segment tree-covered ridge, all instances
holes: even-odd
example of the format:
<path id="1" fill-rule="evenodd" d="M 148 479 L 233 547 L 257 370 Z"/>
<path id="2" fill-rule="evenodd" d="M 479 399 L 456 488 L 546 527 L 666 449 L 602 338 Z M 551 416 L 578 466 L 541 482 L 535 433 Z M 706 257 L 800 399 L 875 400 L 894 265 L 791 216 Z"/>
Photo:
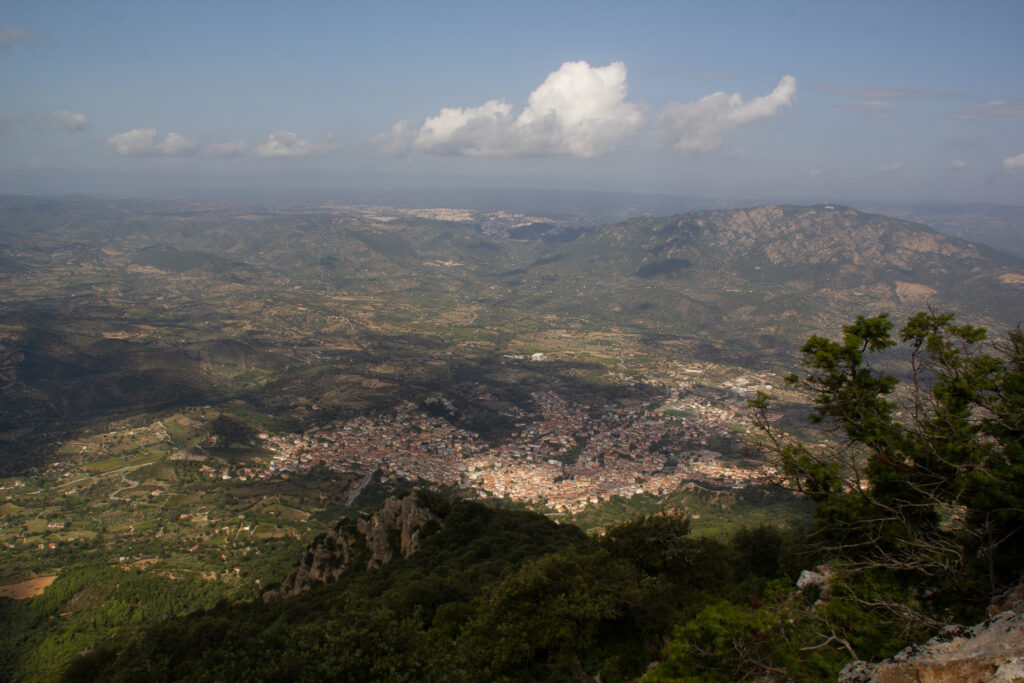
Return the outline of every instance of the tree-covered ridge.
<path id="1" fill-rule="evenodd" d="M 183 618 L 170 619 L 148 629 L 128 644 L 106 643 L 77 661 L 68 674 L 68 680 L 135 680 L 143 676 L 155 680 L 321 680 L 327 677 L 348 680 L 582 680 L 600 673 L 602 680 L 631 680 L 658 658 L 672 625 L 712 598 L 745 599 L 761 592 L 768 580 L 785 575 L 785 543 L 769 528 L 748 532 L 733 542 L 688 538 L 685 518 L 656 516 L 618 527 L 603 538 L 587 537 L 574 527 L 554 523 L 532 512 L 492 509 L 475 502 L 433 499 L 428 503 L 441 520 L 416 553 L 373 570 L 354 566 L 335 581 L 291 598 L 214 607 Z"/>
<path id="2" fill-rule="evenodd" d="M 989 343 L 984 329 L 954 323 L 954 316 L 927 311 L 912 316 L 894 339 L 889 316 L 862 317 L 844 328 L 841 342 L 813 335 L 802 349 L 806 375 L 789 379 L 809 391 L 815 404 L 809 419 L 831 431 L 834 445 L 804 443 L 781 432 L 768 418 L 769 398 L 763 395 L 753 402 L 783 483 L 795 487 L 815 502 L 815 527 L 803 540 L 803 552 L 821 562 L 822 576 L 804 575 L 800 592 L 777 585 L 755 608 L 725 601 L 708 605 L 693 619 L 677 628 L 665 662 L 651 675 L 652 680 L 730 681 L 755 676 L 763 680 L 813 680 L 830 678 L 840 660 L 876 660 L 906 644 L 920 642 L 945 624 L 980 621 L 987 607 L 1021 579 L 1024 522 L 1024 391 L 1024 338 L 1018 326 L 1001 342 Z M 885 352 L 896 353 L 902 342 L 903 380 L 871 363 Z"/>
<path id="3" fill-rule="evenodd" d="M 234 590 L 226 590 L 216 582 L 188 575 L 171 578 L 141 571 L 137 568 L 125 568 L 91 565 L 71 568 L 63 571 L 55 582 L 41 595 L 30 600 L 0 600 L 0 680 L 52 681 L 58 679 L 70 660 L 89 649 L 103 635 L 111 639 L 124 638 L 144 625 L 191 612 L 200 607 L 212 607 L 227 596 L 234 599 L 251 598 L 253 593 L 242 586 Z"/>

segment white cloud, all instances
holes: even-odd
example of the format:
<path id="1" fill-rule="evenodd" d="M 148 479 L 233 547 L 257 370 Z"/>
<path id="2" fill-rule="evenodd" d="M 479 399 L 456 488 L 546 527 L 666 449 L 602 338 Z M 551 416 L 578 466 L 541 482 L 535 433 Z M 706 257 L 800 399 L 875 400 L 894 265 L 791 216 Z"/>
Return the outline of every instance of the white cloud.
<path id="1" fill-rule="evenodd" d="M 85 115 L 65 109 L 57 109 L 47 114 L 37 117 L 34 124 L 37 128 L 47 131 L 80 132 L 90 129 L 93 126 Z"/>
<path id="2" fill-rule="evenodd" d="M 301 139 L 293 132 L 279 130 L 269 133 L 267 139 L 256 148 L 257 155 L 261 157 L 282 158 L 297 158 L 322 155 L 340 148 L 335 141 L 333 133 L 328 133 L 323 143 L 313 143 Z"/>
<path id="3" fill-rule="evenodd" d="M 882 166 L 880 170 L 887 173 L 893 173 L 898 171 L 902 169 L 904 165 L 903 162 L 895 162 Z"/>
<path id="4" fill-rule="evenodd" d="M 207 148 L 207 152 L 213 156 L 225 158 L 234 158 L 243 155 L 247 149 L 248 145 L 244 140 L 239 140 L 235 141 L 229 141 L 210 144 Z"/>
<path id="5" fill-rule="evenodd" d="M 714 150 L 722 145 L 725 133 L 734 128 L 774 116 L 782 107 L 791 106 L 795 100 L 796 82 L 793 76 L 785 74 L 772 92 L 744 103 L 740 95 L 717 92 L 690 103 L 669 103 L 662 111 L 658 118 L 659 129 L 657 136 L 662 143 L 684 154 Z"/>
<path id="6" fill-rule="evenodd" d="M 496 99 L 472 108 L 445 108 L 436 116 L 427 119 L 418 130 L 409 122 L 403 121 L 374 139 L 381 152 L 394 155 L 417 151 L 434 154 L 477 156 L 537 156 L 560 155 L 579 157 L 593 157 L 608 153 L 637 131 L 643 121 L 644 113 L 640 105 L 625 101 L 627 92 L 627 69 L 621 61 L 602 67 L 592 67 L 585 61 L 565 62 L 528 96 L 528 104 L 518 116 L 513 116 L 512 105 Z"/>
<path id="7" fill-rule="evenodd" d="M 26 32 L 22 29 L 10 26 L 0 26 L 0 49 L 6 48 L 19 41 L 24 40 L 27 36 Z"/>
<path id="8" fill-rule="evenodd" d="M 1002 163 L 1002 168 L 1006 171 L 1010 172 L 1015 171 L 1024 167 L 1024 153 L 1004 159 Z"/>
<path id="9" fill-rule="evenodd" d="M 66 132 L 82 132 L 92 128 L 92 124 L 85 115 L 65 109 L 58 109 L 47 113 L 32 111 L 18 113 L 7 117 L 3 121 L 5 125 L 16 124 L 41 133 Z"/>
<path id="10" fill-rule="evenodd" d="M 105 141 L 107 145 L 115 154 L 129 156 L 190 156 L 195 154 L 197 150 L 196 144 L 177 133 L 168 133 L 162 142 L 156 142 L 156 128 L 137 128 L 112 136 Z"/>
<path id="11" fill-rule="evenodd" d="M 414 149 L 437 154 L 491 156 L 515 151 L 514 132 L 515 125 L 511 115 L 511 105 L 497 100 L 492 100 L 479 107 L 471 108 L 444 108 L 437 116 L 427 119 L 413 139 Z"/>
<path id="12" fill-rule="evenodd" d="M 415 136 L 412 122 L 404 120 L 398 122 L 390 129 L 373 136 L 372 141 L 380 153 L 389 156 L 405 156 L 411 149 L 411 143 Z"/>
<path id="13" fill-rule="evenodd" d="M 963 119 L 984 119 L 1002 117 L 1024 117 L 1024 100 L 995 100 L 970 108 L 961 111 L 956 114 L 956 118 Z"/>
<path id="14" fill-rule="evenodd" d="M 598 156 L 614 149 L 620 141 L 636 132 L 643 120 L 643 111 L 639 105 L 625 102 L 627 91 L 627 71 L 623 62 L 615 62 L 604 67 L 592 68 L 584 61 L 564 63 L 558 71 L 552 73 L 529 97 L 528 106 L 517 119 L 516 126 L 525 132 L 526 142 L 534 145 L 533 153 L 554 153 L 582 157 Z"/>
<path id="15" fill-rule="evenodd" d="M 946 166 L 951 169 L 959 170 L 967 167 L 967 163 L 962 160 L 953 160 Z"/>

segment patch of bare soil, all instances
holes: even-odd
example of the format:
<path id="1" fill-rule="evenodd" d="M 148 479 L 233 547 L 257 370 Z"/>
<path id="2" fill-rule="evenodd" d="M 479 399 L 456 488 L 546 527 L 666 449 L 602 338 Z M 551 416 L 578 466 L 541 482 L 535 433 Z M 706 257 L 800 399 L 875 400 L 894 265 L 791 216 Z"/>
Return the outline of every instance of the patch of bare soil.
<path id="1" fill-rule="evenodd" d="M 16 599 L 25 599 L 41 595 L 46 587 L 53 583 L 57 576 L 53 576 L 39 577 L 15 583 L 8 584 L 0 586 L 0 597 Z"/>

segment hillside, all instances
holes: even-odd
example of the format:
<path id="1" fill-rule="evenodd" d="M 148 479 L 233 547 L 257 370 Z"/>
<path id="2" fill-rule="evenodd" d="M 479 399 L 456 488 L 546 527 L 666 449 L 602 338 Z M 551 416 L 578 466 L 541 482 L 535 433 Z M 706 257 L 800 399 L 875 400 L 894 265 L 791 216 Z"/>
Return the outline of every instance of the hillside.
<path id="1" fill-rule="evenodd" d="M 310 544 L 297 569 L 305 575 L 326 561 L 337 570 L 322 572 L 288 598 L 274 597 L 251 603 L 227 604 L 156 624 L 127 641 L 112 637 L 96 642 L 91 652 L 75 661 L 64 680 L 135 680 L 142 676 L 157 680 L 392 680 L 500 681 L 633 680 L 661 656 L 660 649 L 673 623 L 713 599 L 735 596 L 742 601 L 748 590 L 761 590 L 770 580 L 786 575 L 781 537 L 770 528 L 747 532 L 730 543 L 688 538 L 685 518 L 654 517 L 617 529 L 605 539 L 588 538 L 573 526 L 559 526 L 534 513 L 489 509 L 478 503 L 415 495 L 399 503 L 408 514 L 431 519 L 420 527 L 416 552 L 400 552 L 401 522 L 382 511 L 355 524 L 345 521 Z M 387 547 L 386 538 L 392 538 L 386 563 L 366 562 Z M 833 655 L 822 668 L 837 670 L 844 658 Z"/>
<path id="2" fill-rule="evenodd" d="M 766 206 L 750 209 L 697 212 L 666 218 L 641 218 L 593 231 L 552 257 L 553 262 L 530 270 L 527 277 L 537 295 L 529 301 L 547 310 L 577 310 L 649 333 L 660 333 L 659 342 L 683 344 L 689 353 L 714 353 L 701 343 L 748 364 L 781 359 L 810 334 L 830 331 L 853 310 L 866 313 L 890 311 L 899 316 L 930 306 L 959 311 L 965 317 L 1001 331 L 1024 319 L 1024 261 L 1015 255 L 947 236 L 921 225 L 842 207 L 790 207 Z"/>
<path id="3" fill-rule="evenodd" d="M 948 235 L 993 246 L 1024 256 L 1024 207 L 998 204 L 961 204 L 932 202 L 908 204 L 898 203 L 883 203 L 870 207 L 870 211 L 926 224 Z"/>

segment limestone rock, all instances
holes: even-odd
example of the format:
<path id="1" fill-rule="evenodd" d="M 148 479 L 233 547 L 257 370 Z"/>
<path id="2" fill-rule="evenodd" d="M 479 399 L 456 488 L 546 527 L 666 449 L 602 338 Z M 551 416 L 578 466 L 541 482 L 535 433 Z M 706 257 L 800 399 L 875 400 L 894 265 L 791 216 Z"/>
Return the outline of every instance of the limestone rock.
<path id="1" fill-rule="evenodd" d="M 440 521 L 428 508 L 419 505 L 414 496 L 407 496 L 401 499 L 389 498 L 381 509 L 371 517 L 357 522 L 357 529 L 364 537 L 370 552 L 367 570 L 389 563 L 396 549 L 405 559 L 418 550 L 420 529 L 431 520 Z M 393 546 L 397 539 L 397 549 Z"/>
<path id="2" fill-rule="evenodd" d="M 807 570 L 803 570 L 798 578 L 796 585 L 801 591 L 810 586 L 815 585 L 822 586 L 826 583 L 823 575 L 817 572 Z"/>
<path id="3" fill-rule="evenodd" d="M 924 645 L 914 645 L 906 648 L 893 657 L 878 664 L 855 662 L 843 669 L 839 676 L 839 683 L 1024 683 L 1024 600 L 1007 600 L 1006 610 L 972 627 L 953 625 L 947 627 Z"/>
<path id="4" fill-rule="evenodd" d="M 814 587 L 819 591 L 817 600 L 815 604 L 820 604 L 828 601 L 831 596 L 831 584 L 834 574 L 833 570 L 828 565 L 823 565 L 815 568 L 817 571 L 803 570 L 798 578 L 796 585 L 801 594 L 809 588 Z"/>
<path id="5" fill-rule="evenodd" d="M 265 602 L 278 597 L 294 596 L 319 583 L 330 583 L 336 580 L 349 568 L 362 565 L 368 570 L 378 568 L 390 562 L 397 551 L 405 559 L 419 549 L 422 528 L 431 521 L 441 525 L 441 520 L 428 508 L 420 504 L 416 495 L 409 495 L 402 498 L 389 498 L 379 510 L 370 517 L 354 522 L 344 518 L 334 529 L 316 538 L 307 549 L 302 559 L 276 589 L 266 591 L 262 596 Z"/>

